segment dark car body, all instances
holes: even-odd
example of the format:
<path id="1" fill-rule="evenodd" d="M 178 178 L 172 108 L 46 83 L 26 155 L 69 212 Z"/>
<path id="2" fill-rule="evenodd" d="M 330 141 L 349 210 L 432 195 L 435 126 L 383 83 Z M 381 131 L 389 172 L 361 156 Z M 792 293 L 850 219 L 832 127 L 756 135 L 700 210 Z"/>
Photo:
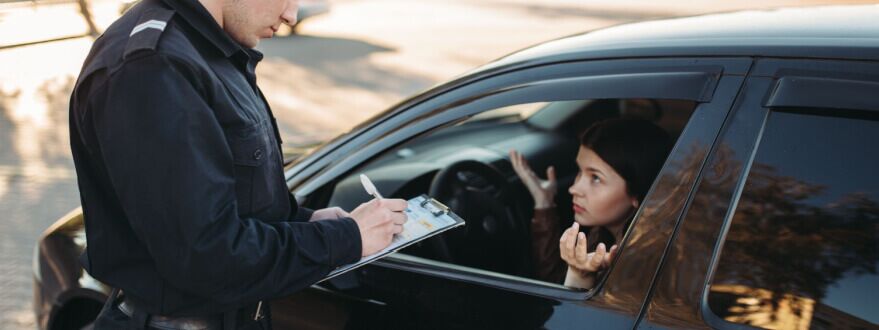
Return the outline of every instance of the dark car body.
<path id="1" fill-rule="evenodd" d="M 828 293 L 844 279 L 859 275 L 862 292 L 879 286 L 876 275 L 879 182 L 872 176 L 862 176 L 878 159 L 874 142 L 832 144 L 836 135 L 858 131 L 854 138 L 874 136 L 879 92 L 879 6 L 805 8 L 723 14 L 624 25 L 548 42 L 500 59 L 400 103 L 290 164 L 286 173 L 288 185 L 305 207 L 341 206 L 348 209 L 366 200 L 356 174 L 367 172 L 384 194 L 405 199 L 430 190 L 435 175 L 452 164 L 471 159 L 496 169 L 511 186 L 520 185 L 504 152 L 515 147 L 538 169 L 554 163 L 561 169 L 560 188 L 570 181 L 577 145 L 567 121 L 589 117 L 590 102 L 567 117 L 558 115 L 562 110 L 542 108 L 525 120 L 472 120 L 480 113 L 510 105 L 585 100 L 659 99 L 686 102 L 694 107 L 680 119 L 656 106 L 648 115 L 669 117 L 677 142 L 621 243 L 620 254 L 595 289 L 583 291 L 519 276 L 506 264 L 440 261 L 417 249 L 405 250 L 271 304 L 276 328 L 450 329 L 617 328 L 734 328 L 756 326 L 775 328 L 876 327 L 877 308 L 847 290 L 843 299 Z M 41 329 L 83 325 L 95 316 L 109 288 L 85 274 L 75 259 L 85 246 L 81 212 L 75 210 L 46 231 L 35 250 L 35 312 Z M 835 219 L 835 208 L 848 202 L 813 202 L 828 207 L 805 207 L 822 192 L 851 188 L 859 198 L 843 229 L 817 222 L 797 227 L 775 228 L 770 222 L 781 217 Z M 812 162 L 836 164 L 822 169 L 821 186 L 794 180 L 814 173 L 767 166 L 809 152 L 796 144 L 776 146 L 800 132 L 816 151 Z M 458 249 L 462 255 L 485 252 L 501 258 L 527 250 L 527 242 L 515 242 L 495 253 L 489 244 Z M 825 255 L 858 261 L 801 265 L 796 259 L 820 260 Z M 797 254 L 824 243 L 834 249 L 815 251 L 815 259 Z M 522 202 L 513 211 L 527 213 L 528 202 Z M 756 264 L 771 271 L 746 273 Z M 829 158 L 837 152 L 846 151 L 838 163 Z M 742 241 L 758 248 L 756 252 L 738 246 Z M 740 271 L 748 281 L 719 280 L 737 277 Z M 840 123 L 828 128 L 810 129 L 823 123 Z M 839 250 L 860 250 L 856 255 L 840 254 Z"/>

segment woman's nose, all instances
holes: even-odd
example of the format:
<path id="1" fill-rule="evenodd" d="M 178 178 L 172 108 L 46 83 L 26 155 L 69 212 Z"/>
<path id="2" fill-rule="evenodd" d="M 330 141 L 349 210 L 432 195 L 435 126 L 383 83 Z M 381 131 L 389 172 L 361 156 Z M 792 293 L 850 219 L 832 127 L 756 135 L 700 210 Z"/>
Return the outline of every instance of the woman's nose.
<path id="1" fill-rule="evenodd" d="M 584 194 L 582 190 L 579 186 L 579 185 L 581 181 L 578 177 L 578 179 L 575 179 L 574 183 L 570 186 L 568 190 L 571 195 L 574 196 L 583 196 Z"/>

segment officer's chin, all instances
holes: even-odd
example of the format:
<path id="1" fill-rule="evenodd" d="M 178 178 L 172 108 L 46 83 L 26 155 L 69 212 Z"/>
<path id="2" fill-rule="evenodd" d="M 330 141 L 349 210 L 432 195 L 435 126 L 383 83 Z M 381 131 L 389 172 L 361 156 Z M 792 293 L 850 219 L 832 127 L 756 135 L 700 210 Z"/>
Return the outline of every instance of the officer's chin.
<path id="1" fill-rule="evenodd" d="M 230 34 L 233 40 L 234 40 L 240 45 L 244 47 L 251 48 L 255 48 L 263 36 L 259 34 L 255 33 L 248 35 L 244 34 L 234 35 Z"/>
<path id="2" fill-rule="evenodd" d="M 260 37 L 255 37 L 253 38 L 248 40 L 240 41 L 239 42 L 241 45 L 249 48 L 255 48 L 258 44 L 261 39 Z"/>

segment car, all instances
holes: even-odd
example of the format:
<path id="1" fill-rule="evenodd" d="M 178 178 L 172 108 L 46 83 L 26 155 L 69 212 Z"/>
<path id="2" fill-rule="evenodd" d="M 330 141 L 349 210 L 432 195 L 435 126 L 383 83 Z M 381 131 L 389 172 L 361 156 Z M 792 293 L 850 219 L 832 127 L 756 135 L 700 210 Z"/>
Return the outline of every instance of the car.
<path id="1" fill-rule="evenodd" d="M 874 145 L 879 137 L 879 5 L 813 7 L 729 13 L 628 24 L 553 40 L 506 56 L 410 98 L 287 164 L 285 181 L 303 207 L 318 208 L 334 205 L 349 209 L 369 199 L 357 176 L 366 173 L 385 196 L 408 199 L 425 193 L 443 202 L 468 222 L 465 226 L 426 240 L 360 268 L 271 303 L 274 326 L 280 329 L 489 329 L 660 328 L 879 328 L 879 309 L 870 296 L 879 286 L 879 175 L 879 149 Z M 519 150 L 537 171 L 554 164 L 560 187 L 568 187 L 576 175 L 577 133 L 592 122 L 617 117 L 649 119 L 672 135 L 676 143 L 620 244 L 619 254 L 592 290 L 580 290 L 538 280 L 529 265 L 531 201 L 506 156 L 509 149 Z M 95 317 L 110 288 L 83 271 L 76 259 L 85 246 L 82 212 L 77 208 L 46 230 L 37 244 L 34 259 L 34 307 L 40 329 L 58 329 L 83 326 Z M 570 218 L 570 196 L 561 188 L 556 202 L 564 220 Z"/>

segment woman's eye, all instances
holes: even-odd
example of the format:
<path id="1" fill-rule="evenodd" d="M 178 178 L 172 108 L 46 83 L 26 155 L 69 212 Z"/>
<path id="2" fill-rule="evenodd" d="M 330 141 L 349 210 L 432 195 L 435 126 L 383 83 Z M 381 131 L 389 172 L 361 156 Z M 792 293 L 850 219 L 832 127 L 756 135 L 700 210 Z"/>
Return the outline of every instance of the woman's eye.
<path id="1" fill-rule="evenodd" d="M 591 177 L 591 181 L 594 183 L 599 183 L 601 182 L 601 178 L 598 176 L 593 174 Z"/>

